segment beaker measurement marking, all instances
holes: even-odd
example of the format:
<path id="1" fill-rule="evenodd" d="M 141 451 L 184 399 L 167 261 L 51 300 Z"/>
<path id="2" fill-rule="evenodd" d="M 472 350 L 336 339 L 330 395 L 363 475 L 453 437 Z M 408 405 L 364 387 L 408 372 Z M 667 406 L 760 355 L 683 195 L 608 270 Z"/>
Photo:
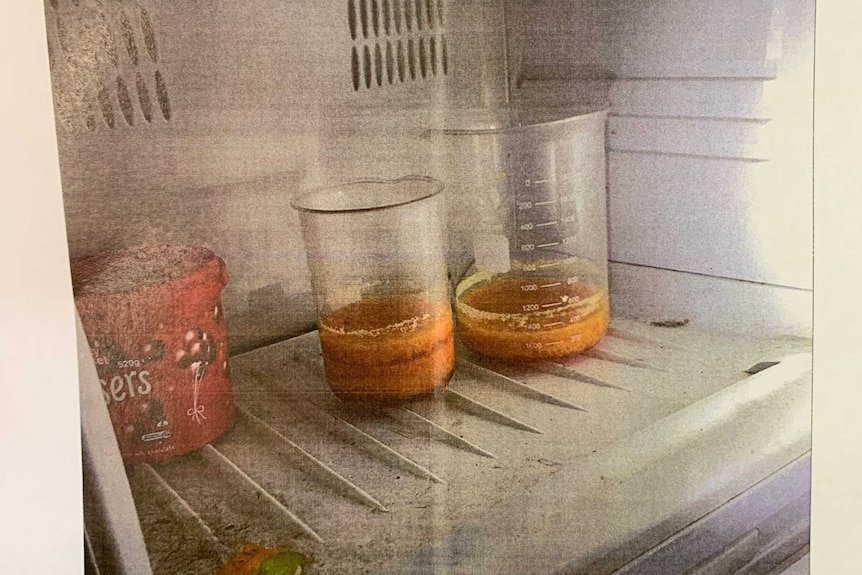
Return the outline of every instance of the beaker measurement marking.
<path id="1" fill-rule="evenodd" d="M 545 248 L 559 246 L 561 242 L 552 242 L 554 243 L 540 244 L 535 247 L 541 248 Z"/>
<path id="2" fill-rule="evenodd" d="M 541 307 L 544 308 L 558 307 L 564 305 L 564 303 L 562 302 L 556 302 L 554 303 L 546 304 L 542 304 Z"/>
<path id="3" fill-rule="evenodd" d="M 551 327 L 562 326 L 566 324 L 563 322 L 552 322 L 554 323 L 550 323 L 544 324 L 544 327 Z"/>
<path id="4" fill-rule="evenodd" d="M 542 288 L 548 288 L 561 286 L 563 285 L 562 282 L 556 282 L 556 283 L 540 285 L 539 287 Z"/>
<path id="5" fill-rule="evenodd" d="M 547 222 L 536 224 L 536 227 L 543 227 L 554 226 L 559 224 L 559 221 L 554 221 L 550 222 Z"/>
<path id="6" fill-rule="evenodd" d="M 524 182 L 524 187 L 529 188 L 536 184 L 543 184 L 547 183 L 551 180 L 549 179 L 543 179 L 533 180 L 529 178 L 527 178 Z"/>
<path id="7" fill-rule="evenodd" d="M 562 266 L 564 262 L 556 262 L 554 263 L 542 264 L 538 266 L 538 267 L 543 269 Z"/>
<path id="8" fill-rule="evenodd" d="M 568 343 L 567 340 L 559 340 L 561 341 L 549 342 L 545 343 L 537 342 L 529 342 L 524 344 L 525 348 L 531 350 L 540 350 L 545 347 L 558 345 Z"/>
<path id="9" fill-rule="evenodd" d="M 535 202 L 534 206 L 541 206 L 553 204 L 557 201 L 555 200 L 547 200 L 549 201 Z"/>

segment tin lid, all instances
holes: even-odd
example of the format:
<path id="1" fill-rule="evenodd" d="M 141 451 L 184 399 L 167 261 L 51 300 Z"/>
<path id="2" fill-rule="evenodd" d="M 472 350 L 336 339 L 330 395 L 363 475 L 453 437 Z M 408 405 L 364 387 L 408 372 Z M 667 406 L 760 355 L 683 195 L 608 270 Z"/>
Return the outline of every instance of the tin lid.
<path id="1" fill-rule="evenodd" d="M 224 264 L 220 258 L 209 249 L 200 246 L 145 245 L 114 251 L 109 251 L 73 258 L 70 263 L 74 296 L 95 296 L 133 292 L 173 283 L 200 273 L 208 276 L 210 271 L 201 271 L 205 268 L 212 268 L 213 276 L 212 280 L 220 282 L 222 287 L 226 284 L 227 278 Z"/>

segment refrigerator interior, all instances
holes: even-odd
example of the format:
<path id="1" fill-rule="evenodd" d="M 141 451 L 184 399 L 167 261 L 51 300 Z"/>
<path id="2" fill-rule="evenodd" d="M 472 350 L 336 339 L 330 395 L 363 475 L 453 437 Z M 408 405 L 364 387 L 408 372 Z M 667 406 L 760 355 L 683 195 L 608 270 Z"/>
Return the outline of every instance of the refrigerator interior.
<path id="1" fill-rule="evenodd" d="M 494 573 L 523 572 L 525 561 L 539 571 L 578 573 L 767 573 L 805 547 L 806 510 L 803 467 L 808 447 L 809 387 L 803 355 L 749 377 L 749 366 L 809 351 L 811 322 L 811 186 L 813 2 L 809 0 L 704 1 L 327 0 L 316 2 L 166 2 L 162 0 L 45 0 L 69 248 L 72 255 L 148 243 L 206 244 L 225 259 L 232 277 L 224 296 L 237 404 L 243 409 L 235 429 L 203 451 L 175 462 L 126 469 L 137 510 L 92 496 L 141 529 L 154 573 L 212 573 L 244 541 L 292 545 L 316 558 L 309 572 L 466 572 L 481 564 Z M 444 162 L 418 133 L 445 120 L 448 111 L 504 106 L 568 106 L 575 110 L 608 107 L 607 166 L 612 332 L 595 353 L 568 366 L 518 374 L 462 363 L 446 398 L 385 413 L 353 413 L 326 394 L 313 330 L 315 315 L 297 216 L 288 204 L 298 190 L 362 175 L 388 177 L 420 172 L 442 177 L 453 195 L 470 193 L 446 178 Z M 685 527 L 731 504 L 742 492 L 771 481 L 792 483 L 774 505 L 755 506 L 710 546 L 695 536 L 697 553 L 660 552 Z M 89 539 L 96 556 L 107 557 L 133 547 L 107 519 Z M 127 473 L 93 463 L 123 486 Z M 770 530 L 769 519 L 792 528 Z"/>

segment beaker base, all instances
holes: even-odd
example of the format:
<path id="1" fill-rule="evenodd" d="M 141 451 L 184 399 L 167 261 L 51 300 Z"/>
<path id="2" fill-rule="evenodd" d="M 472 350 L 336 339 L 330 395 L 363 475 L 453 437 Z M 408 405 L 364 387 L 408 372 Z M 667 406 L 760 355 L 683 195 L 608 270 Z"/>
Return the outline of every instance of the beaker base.
<path id="1" fill-rule="evenodd" d="M 341 400 L 352 405 L 361 404 L 376 407 L 385 407 L 398 405 L 417 400 L 433 398 L 445 389 L 454 373 L 454 368 L 447 375 L 429 389 L 412 392 L 407 392 L 399 390 L 381 391 L 372 388 L 360 389 L 337 389 L 330 385 L 333 394 Z"/>

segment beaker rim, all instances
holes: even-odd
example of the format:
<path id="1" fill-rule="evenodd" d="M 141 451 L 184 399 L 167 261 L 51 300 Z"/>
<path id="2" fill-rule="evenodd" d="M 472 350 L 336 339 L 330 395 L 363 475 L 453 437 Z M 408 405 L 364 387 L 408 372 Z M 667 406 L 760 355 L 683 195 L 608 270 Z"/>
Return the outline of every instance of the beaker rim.
<path id="1" fill-rule="evenodd" d="M 353 213 L 379 211 L 403 206 L 419 202 L 438 195 L 445 189 L 443 182 L 432 177 L 411 175 L 393 179 L 376 179 L 372 178 L 352 180 L 344 183 L 316 188 L 302 192 L 289 203 L 295 209 L 302 212 L 334 214 L 339 213 Z M 314 201 L 321 201 L 326 195 L 332 200 L 334 195 L 352 188 L 360 188 L 368 186 L 379 186 L 394 187 L 400 184 L 426 184 L 422 186 L 412 186 L 405 188 L 399 196 L 394 198 L 376 197 L 366 195 L 361 198 L 333 198 L 343 203 L 328 206 Z M 350 204 L 351 199 L 355 205 Z"/>

